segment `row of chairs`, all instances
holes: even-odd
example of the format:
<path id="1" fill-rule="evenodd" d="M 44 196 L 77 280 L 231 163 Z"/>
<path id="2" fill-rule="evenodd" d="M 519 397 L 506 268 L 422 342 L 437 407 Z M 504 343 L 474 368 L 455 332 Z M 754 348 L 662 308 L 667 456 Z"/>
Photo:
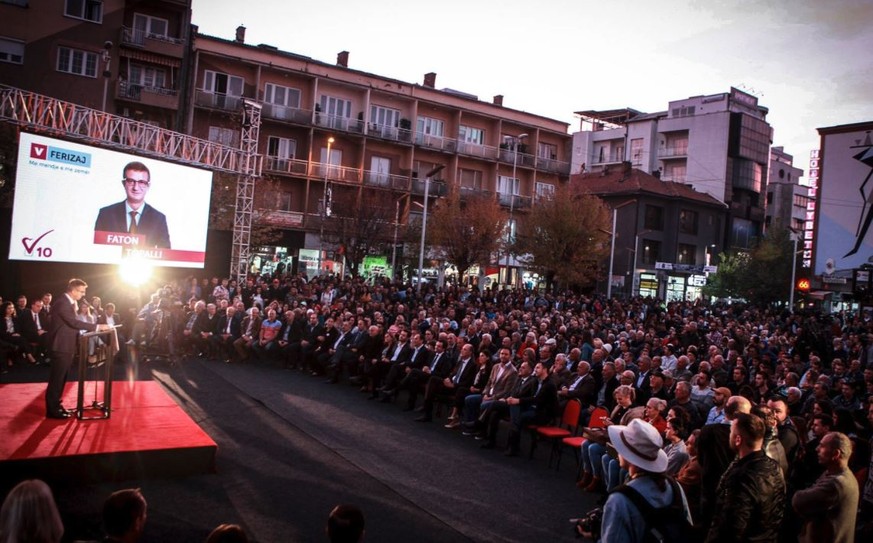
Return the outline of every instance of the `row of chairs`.
<path id="1" fill-rule="evenodd" d="M 577 462 L 577 468 L 581 467 L 578 452 L 586 438 L 580 434 L 582 428 L 579 424 L 582 406 L 580 400 L 572 399 L 565 407 L 558 425 L 540 426 L 533 425 L 528 427 L 532 434 L 529 457 L 533 457 L 534 451 L 540 440 L 551 443 L 551 450 L 548 465 L 551 469 L 553 462 L 556 466 L 556 470 L 559 470 L 564 448 L 568 447 L 577 452 L 576 456 Z M 605 419 L 608 415 L 607 409 L 598 406 L 591 414 L 589 428 L 605 428 Z"/>

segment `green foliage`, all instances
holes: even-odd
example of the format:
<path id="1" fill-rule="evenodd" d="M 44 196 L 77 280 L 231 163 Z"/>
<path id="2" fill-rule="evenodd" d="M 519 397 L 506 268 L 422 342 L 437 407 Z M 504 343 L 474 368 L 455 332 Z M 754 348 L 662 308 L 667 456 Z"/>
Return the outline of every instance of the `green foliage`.
<path id="1" fill-rule="evenodd" d="M 718 272 L 710 277 L 704 291 L 705 296 L 746 298 L 752 305 L 767 306 L 785 303 L 789 297 L 791 285 L 791 275 L 793 252 L 793 244 L 788 230 L 780 227 L 771 227 L 763 238 L 757 241 L 750 252 L 740 252 L 720 255 Z"/>

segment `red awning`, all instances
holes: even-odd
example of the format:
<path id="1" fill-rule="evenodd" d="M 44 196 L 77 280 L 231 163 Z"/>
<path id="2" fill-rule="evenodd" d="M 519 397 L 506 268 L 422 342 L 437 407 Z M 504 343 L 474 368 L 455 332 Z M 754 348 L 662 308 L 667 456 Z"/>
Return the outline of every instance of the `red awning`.
<path id="1" fill-rule="evenodd" d="M 175 58 L 168 57 L 149 52 L 126 49 L 122 49 L 121 52 L 122 56 L 132 59 L 154 64 L 178 68 L 180 65 L 180 60 Z"/>

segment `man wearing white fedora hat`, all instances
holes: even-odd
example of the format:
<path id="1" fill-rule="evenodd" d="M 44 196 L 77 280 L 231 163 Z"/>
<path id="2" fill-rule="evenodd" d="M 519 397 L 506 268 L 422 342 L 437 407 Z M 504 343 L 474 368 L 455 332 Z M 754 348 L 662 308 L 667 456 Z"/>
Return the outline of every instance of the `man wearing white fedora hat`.
<path id="1" fill-rule="evenodd" d="M 643 542 L 646 532 L 653 527 L 647 525 L 645 512 L 640 510 L 630 493 L 634 492 L 648 503 L 649 509 L 658 510 L 663 519 L 668 508 L 677 507 L 681 513 L 676 521 L 680 524 L 684 522 L 690 527 L 690 519 L 688 505 L 680 486 L 672 482 L 665 474 L 668 464 L 668 458 L 662 447 L 664 442 L 657 430 L 650 424 L 640 419 L 634 419 L 627 426 L 613 425 L 607 427 L 611 443 L 618 452 L 621 467 L 628 470 L 630 479 L 626 484 L 629 489 L 618 489 L 610 494 L 604 508 L 602 528 L 602 543 L 626 543 Z"/>

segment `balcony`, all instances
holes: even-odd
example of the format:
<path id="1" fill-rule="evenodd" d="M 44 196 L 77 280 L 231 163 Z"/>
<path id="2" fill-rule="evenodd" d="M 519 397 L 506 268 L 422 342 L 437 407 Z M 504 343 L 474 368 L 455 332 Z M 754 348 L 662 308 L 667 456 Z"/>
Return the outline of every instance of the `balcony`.
<path id="1" fill-rule="evenodd" d="M 277 173 L 299 176 L 306 176 L 308 171 L 308 162 L 304 160 L 298 160 L 290 158 L 282 158 L 271 156 L 266 156 L 264 160 L 264 170 Z"/>
<path id="2" fill-rule="evenodd" d="M 376 137 L 387 140 L 394 141 L 410 142 L 412 133 L 410 129 L 405 129 L 387 125 L 381 125 L 373 123 L 370 123 L 367 128 L 367 136 Z"/>
<path id="3" fill-rule="evenodd" d="M 167 109 L 178 110 L 179 104 L 178 91 L 171 89 L 167 89 L 156 87 L 151 87 L 135 84 L 130 84 L 125 81 L 119 81 L 116 90 L 116 99 L 134 102 L 144 105 Z"/>
<path id="4" fill-rule="evenodd" d="M 429 197 L 444 197 L 447 193 L 447 188 L 446 183 L 442 180 L 431 180 L 429 188 Z M 424 195 L 425 187 L 425 180 L 417 179 L 412 179 L 411 184 L 411 193 L 417 195 Z"/>
<path id="5" fill-rule="evenodd" d="M 122 45 L 140 48 L 150 52 L 173 57 L 179 59 L 183 58 L 185 50 L 185 40 L 179 38 L 150 34 L 145 31 L 122 26 L 120 41 Z"/>
<path id="6" fill-rule="evenodd" d="M 391 174 L 369 170 L 364 170 L 364 184 L 368 186 L 376 187 L 400 191 L 408 191 L 410 186 L 410 179 L 408 175 L 401 175 Z M 430 191 L 433 193 L 433 186 Z"/>
<path id="7" fill-rule="evenodd" d="M 514 195 L 500 192 L 498 195 L 499 204 L 506 207 L 510 207 L 514 209 L 519 209 L 530 208 L 532 201 L 531 197 L 519 195 Z"/>
<path id="8" fill-rule="evenodd" d="M 257 223 L 282 228 L 298 228 L 303 226 L 303 213 L 297 212 L 274 210 L 260 212 L 256 220 Z"/>
<path id="9" fill-rule="evenodd" d="M 683 158 L 687 158 L 688 154 L 688 149 L 687 145 L 683 145 L 679 146 L 668 146 L 664 148 L 660 148 L 658 151 L 658 158 L 661 159 Z"/>
<path id="10" fill-rule="evenodd" d="M 419 146 L 447 152 L 454 153 L 457 149 L 457 140 L 449 138 L 421 133 L 415 133 L 415 144 Z"/>
<path id="11" fill-rule="evenodd" d="M 457 141 L 457 151 L 462 154 L 479 158 L 483 158 L 491 160 L 497 160 L 499 148 L 495 147 L 477 144 L 469 142 Z"/>
<path id="12" fill-rule="evenodd" d="M 292 122 L 292 123 L 308 125 L 312 120 L 312 110 L 308 110 L 284 106 L 264 102 L 262 110 L 262 115 L 267 118 L 272 119 Z"/>
<path id="13" fill-rule="evenodd" d="M 197 89 L 195 96 L 195 106 L 228 111 L 237 111 L 241 109 L 243 97 L 211 92 L 201 89 Z"/>
<path id="14" fill-rule="evenodd" d="M 548 159 L 540 157 L 536 157 L 536 169 L 549 172 L 568 175 L 570 172 L 570 162 L 559 161 L 555 159 Z"/>
<path id="15" fill-rule="evenodd" d="M 314 125 L 332 130 L 351 133 L 362 134 L 364 124 L 362 120 L 339 116 L 326 114 L 316 110 L 314 114 Z"/>

